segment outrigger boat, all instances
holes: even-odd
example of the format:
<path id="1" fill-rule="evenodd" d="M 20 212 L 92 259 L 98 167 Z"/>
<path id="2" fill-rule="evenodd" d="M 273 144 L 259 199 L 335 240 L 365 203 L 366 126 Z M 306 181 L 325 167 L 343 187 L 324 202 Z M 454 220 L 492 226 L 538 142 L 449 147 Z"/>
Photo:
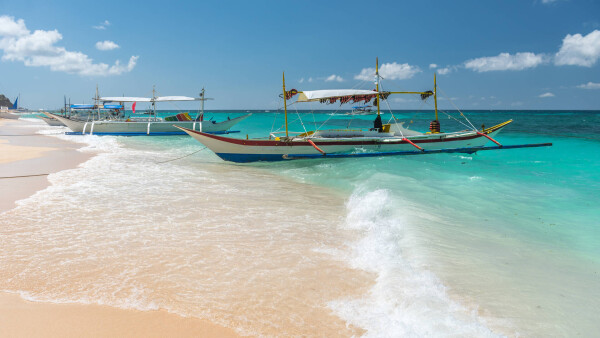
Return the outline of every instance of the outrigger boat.
<path id="1" fill-rule="evenodd" d="M 219 122 L 204 120 L 204 101 L 212 99 L 204 97 L 204 88 L 199 97 L 173 96 L 166 96 L 156 97 L 154 89 L 152 98 L 142 97 L 99 97 L 96 92 L 96 105 L 71 105 L 71 109 L 87 109 L 95 113 L 87 120 L 81 120 L 69 118 L 50 113 L 44 113 L 49 117 L 56 119 L 65 125 L 75 134 L 116 135 L 126 136 L 145 135 L 184 135 L 186 133 L 177 128 L 182 127 L 192 130 L 197 130 L 204 133 L 223 134 L 234 132 L 229 129 L 250 116 L 249 114 Z M 201 111 L 194 120 L 186 113 L 177 114 L 171 117 L 161 118 L 156 115 L 156 102 L 173 102 L 175 101 L 201 101 Z M 125 118 L 123 110 L 123 102 L 149 102 L 152 107 L 152 117 L 131 117 Z M 107 104 L 109 102 L 119 102 L 119 105 Z"/>
<path id="2" fill-rule="evenodd" d="M 453 132 L 441 132 L 438 118 L 437 99 L 437 87 L 435 75 L 433 91 L 417 92 L 398 92 L 380 91 L 380 78 L 377 61 L 375 73 L 376 83 L 375 90 L 361 90 L 351 89 L 306 91 L 300 92 L 294 89 L 287 91 L 285 87 L 285 75 L 283 75 L 283 95 L 285 119 L 285 136 L 271 133 L 268 139 L 242 139 L 213 135 L 203 132 L 181 127 L 177 127 L 207 147 L 224 160 L 235 162 L 274 161 L 313 158 L 367 157 L 398 155 L 413 155 L 443 153 L 474 153 L 478 151 L 550 146 L 552 143 L 510 145 L 502 145 L 493 138 L 506 126 L 513 121 L 510 120 L 488 128 L 483 127 L 479 130 L 471 125 L 472 129 Z M 373 128 L 366 130 L 347 129 L 335 130 L 318 130 L 292 134 L 288 129 L 287 100 L 298 94 L 297 102 L 311 102 L 332 103 L 339 100 L 343 103 L 351 101 L 358 102 L 363 101 L 368 102 L 374 99 L 377 107 L 377 115 Z M 382 124 L 380 106 L 381 100 L 385 100 L 390 94 L 418 94 L 424 100 L 433 95 L 435 104 L 435 120 L 430 122 L 430 132 L 422 133 L 406 128 L 392 116 L 393 123 Z M 494 142 L 496 146 L 484 146 L 489 142 Z"/>

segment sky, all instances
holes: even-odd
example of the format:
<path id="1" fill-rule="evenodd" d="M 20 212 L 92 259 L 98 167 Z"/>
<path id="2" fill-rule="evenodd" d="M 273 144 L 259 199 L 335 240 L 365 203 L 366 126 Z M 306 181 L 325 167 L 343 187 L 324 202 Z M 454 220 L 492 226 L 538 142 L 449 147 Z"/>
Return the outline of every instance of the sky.
<path id="1" fill-rule="evenodd" d="M 281 107 L 282 75 L 285 71 L 286 87 L 305 90 L 359 88 L 374 89 L 373 72 L 378 57 L 384 90 L 421 91 L 432 89 L 434 72 L 437 76 L 439 106 L 444 109 L 564 109 L 600 110 L 600 1 L 590 0 L 320 1 L 152 1 L 136 2 L 107 0 L 103 2 L 2 0 L 0 4 L 0 92 L 13 100 L 19 93 L 21 106 L 32 109 L 56 109 L 62 107 L 64 95 L 74 103 L 91 103 L 97 86 L 101 96 L 151 96 L 154 85 L 158 95 L 197 96 L 203 86 L 214 101 L 207 102 L 206 109 L 277 109 Z M 431 109 L 431 102 L 424 103 L 413 95 L 393 95 L 388 101 L 393 109 Z M 181 103 L 176 107 L 158 107 L 164 109 L 195 108 L 196 103 Z M 336 107 L 310 104 L 299 109 L 331 109 Z"/>

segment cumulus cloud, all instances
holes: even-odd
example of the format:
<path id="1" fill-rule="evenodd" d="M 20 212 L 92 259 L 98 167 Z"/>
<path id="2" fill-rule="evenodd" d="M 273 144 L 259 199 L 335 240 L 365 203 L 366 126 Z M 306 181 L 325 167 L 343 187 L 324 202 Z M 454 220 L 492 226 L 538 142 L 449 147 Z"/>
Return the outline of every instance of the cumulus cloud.
<path id="1" fill-rule="evenodd" d="M 416 66 L 412 66 L 406 63 L 400 64 L 394 62 L 392 63 L 388 63 L 382 64 L 379 68 L 379 73 L 382 77 L 386 79 L 395 80 L 408 79 L 413 77 L 417 73 L 421 72 L 420 68 Z M 367 81 L 374 80 L 375 68 L 363 68 L 358 75 L 354 76 L 354 79 Z"/>
<path id="2" fill-rule="evenodd" d="M 105 51 L 114 49 L 119 48 L 119 45 L 112 41 L 106 40 L 105 41 L 101 41 L 97 42 L 95 46 L 99 50 Z"/>
<path id="3" fill-rule="evenodd" d="M 547 98 L 556 96 L 554 94 L 550 92 L 545 92 L 547 93 L 544 93 L 540 95 L 539 94 L 539 98 Z"/>
<path id="4" fill-rule="evenodd" d="M 595 64 L 600 57 L 600 30 L 594 30 L 594 31 L 585 36 L 578 34 L 571 35 L 569 34 L 565 37 L 559 51 L 555 54 L 554 63 L 557 65 L 573 65 L 589 67 Z"/>
<path id="5" fill-rule="evenodd" d="M 502 53 L 497 56 L 489 57 L 483 57 L 469 60 L 464 63 L 465 68 L 480 72 L 496 71 L 515 70 L 521 70 L 529 68 L 533 68 L 545 62 L 545 57 L 539 53 L 538 55 L 528 52 L 523 53 L 517 53 L 513 55 L 506 53 Z"/>
<path id="6" fill-rule="evenodd" d="M 577 86 L 577 88 L 586 89 L 600 89 L 600 83 L 587 82 L 589 83 L 585 84 L 582 84 Z"/>
<path id="7" fill-rule="evenodd" d="M 438 65 L 433 63 L 429 65 L 430 70 L 431 69 L 434 69 L 438 67 Z"/>
<path id="8" fill-rule="evenodd" d="M 337 75 L 333 74 L 331 75 L 324 80 L 327 82 L 333 82 L 331 81 L 339 82 L 343 82 L 344 80 L 343 78 Z"/>
<path id="9" fill-rule="evenodd" d="M 118 75 L 132 70 L 137 62 L 139 56 L 131 56 L 127 64 L 123 65 L 117 60 L 112 66 L 104 63 L 94 63 L 90 57 L 80 52 L 66 50 L 66 49 L 55 44 L 62 39 L 62 35 L 56 30 L 46 31 L 36 29 L 33 33 L 27 29 L 22 19 L 16 20 L 12 17 L 6 16 L 0 16 L 0 48 L 3 52 L 2 61 L 16 61 L 23 62 L 26 66 L 39 67 L 48 67 L 53 71 L 58 71 L 87 76 L 97 76 Z"/>
<path id="10" fill-rule="evenodd" d="M 99 30 L 105 30 L 111 23 L 107 20 L 104 21 L 104 22 L 99 25 L 95 26 L 92 26 L 92 28 Z"/>
<path id="11" fill-rule="evenodd" d="M 560 1 L 558 0 L 541 0 L 542 4 L 549 4 L 554 3 Z"/>
<path id="12" fill-rule="evenodd" d="M 437 71 L 437 73 L 441 75 L 445 75 L 450 73 L 456 69 L 456 67 L 446 66 L 448 67 L 440 68 Z"/>

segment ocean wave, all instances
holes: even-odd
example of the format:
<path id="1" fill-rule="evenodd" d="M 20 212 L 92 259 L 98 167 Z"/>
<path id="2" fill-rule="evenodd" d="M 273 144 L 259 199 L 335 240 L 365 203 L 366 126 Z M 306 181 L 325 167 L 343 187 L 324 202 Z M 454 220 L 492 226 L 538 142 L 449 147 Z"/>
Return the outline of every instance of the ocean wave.
<path id="1" fill-rule="evenodd" d="M 469 336 L 496 336 L 475 313 L 448 297 L 445 286 L 434 274 L 411 263 L 404 251 L 416 245 L 415 240 L 410 236 L 406 221 L 402 214 L 401 201 L 387 189 L 369 191 L 362 186 L 357 188 L 347 202 L 347 216 L 343 227 L 363 232 L 362 238 L 351 244 L 351 252 L 347 258 L 352 267 L 375 273 L 377 277 L 375 283 L 366 295 L 360 298 L 338 300 L 327 303 L 335 313 L 352 325 L 366 329 L 365 337 L 394 336 L 444 336 L 448 335 Z"/>

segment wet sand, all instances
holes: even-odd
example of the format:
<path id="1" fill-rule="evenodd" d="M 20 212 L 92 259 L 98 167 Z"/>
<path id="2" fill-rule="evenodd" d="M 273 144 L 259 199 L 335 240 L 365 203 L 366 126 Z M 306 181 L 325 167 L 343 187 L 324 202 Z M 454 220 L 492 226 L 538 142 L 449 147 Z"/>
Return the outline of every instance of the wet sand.
<path id="1" fill-rule="evenodd" d="M 161 311 L 146 311 L 124 310 L 107 306 L 93 305 L 44 303 L 27 301 L 15 294 L 0 293 L 0 337 L 30 337 L 34 336 L 55 337 L 105 337 L 109 336 L 130 337 L 136 336 L 151 337 L 175 336 L 180 337 L 234 337 L 238 335 L 232 330 L 195 318 L 187 318 Z M 4 212 L 15 207 L 15 202 L 28 197 L 50 185 L 45 175 L 76 167 L 93 156 L 77 151 L 82 145 L 58 139 L 50 136 L 36 135 L 37 128 L 26 121 L 0 119 L 0 178 L 0 218 Z M 41 176 L 10 178 L 5 177 L 37 175 Z"/>
<path id="2" fill-rule="evenodd" d="M 0 293 L 0 336 L 5 337 L 237 337 L 236 333 L 232 330 L 215 325 L 209 322 L 193 318 L 186 318 L 168 313 L 164 311 L 146 311 L 122 310 L 106 306 L 92 305 L 39 303 L 27 301 L 14 294 Z"/>
<path id="3" fill-rule="evenodd" d="M 16 201 L 23 199 L 48 186 L 47 174 L 58 172 L 66 169 L 73 168 L 89 159 L 92 155 L 83 153 L 77 151 L 82 145 L 66 141 L 53 137 L 35 134 L 38 129 L 33 126 L 28 126 L 28 121 L 0 119 L 0 213 L 13 208 Z M 27 176 L 29 177 L 14 177 L 16 176 Z M 29 176 L 30 175 L 42 175 L 40 176 Z"/>

